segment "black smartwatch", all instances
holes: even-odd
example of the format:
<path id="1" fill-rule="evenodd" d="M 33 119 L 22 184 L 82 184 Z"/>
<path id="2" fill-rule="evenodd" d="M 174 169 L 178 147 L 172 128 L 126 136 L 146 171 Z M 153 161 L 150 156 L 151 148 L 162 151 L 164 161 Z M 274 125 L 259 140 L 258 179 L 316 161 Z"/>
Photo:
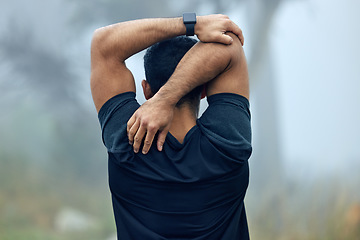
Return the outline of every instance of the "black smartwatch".
<path id="1" fill-rule="evenodd" d="M 194 13 L 184 13 L 183 16 L 183 23 L 185 24 L 186 28 L 186 36 L 194 36 L 194 30 L 196 22 L 196 14 Z"/>

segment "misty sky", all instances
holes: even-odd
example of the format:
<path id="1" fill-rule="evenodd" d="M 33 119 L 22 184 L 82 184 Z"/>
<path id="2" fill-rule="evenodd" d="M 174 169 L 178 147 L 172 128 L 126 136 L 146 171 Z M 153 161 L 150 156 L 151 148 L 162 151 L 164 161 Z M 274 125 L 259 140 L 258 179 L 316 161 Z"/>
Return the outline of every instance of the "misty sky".
<path id="1" fill-rule="evenodd" d="M 278 81 L 279 99 L 279 104 L 281 111 L 281 127 L 283 150 L 287 160 L 294 166 L 299 164 L 306 168 L 310 164 L 317 167 L 321 166 L 322 171 L 331 170 L 342 168 L 348 170 L 347 164 L 351 167 L 355 162 L 360 163 L 360 111 L 359 107 L 360 99 L 360 69 L 359 64 L 360 48 L 358 41 L 360 34 L 360 16 L 358 12 L 360 5 L 360 1 L 330 1 L 319 0 L 315 1 L 299 1 L 283 5 L 280 10 L 275 22 L 272 38 L 276 63 L 276 73 Z M 307 160 L 304 164 L 297 162 Z"/>
<path id="2" fill-rule="evenodd" d="M 360 35 L 359 27 L 360 17 L 358 13 L 360 2 L 355 0 L 337 1 L 314 0 L 310 1 L 287 1 L 281 5 L 277 12 L 270 35 L 272 56 L 274 63 L 279 113 L 281 137 L 281 150 L 284 160 L 290 168 L 307 172 L 308 165 L 315 166 L 325 172 L 332 171 L 339 168 L 346 169 L 353 166 L 359 166 L 360 158 L 360 111 L 358 105 L 360 101 L 360 70 L 359 65 L 360 47 L 357 42 Z M 59 0 L 49 2 L 35 1 L 31 5 L 26 1 L 18 1 L 27 6 L 19 9 L 15 4 L 0 3 L 7 7 L 0 10 L 3 19 L 8 19 L 3 24 L 2 30 L 11 26 L 11 21 L 23 24 L 31 31 L 41 32 L 35 36 L 42 36 L 49 39 L 44 47 L 58 51 L 67 43 L 69 38 L 78 39 L 83 43 L 83 48 L 67 47 L 68 55 L 86 54 L 89 59 L 89 50 L 92 30 L 85 36 L 71 36 L 64 22 L 68 17 L 65 5 Z M 144 101 L 139 83 L 144 76 L 141 55 L 127 61 L 128 65 L 133 71 L 138 84 L 138 100 Z M 229 14 L 242 28 L 246 37 L 246 33 L 250 31 L 247 27 L 244 8 L 240 11 Z M 84 100 L 89 108 L 93 108 L 88 82 L 84 80 L 83 84 Z M 78 63 L 78 67 L 84 74 L 83 79 L 89 78 L 88 63 Z M 46 11 L 38 15 L 36 9 L 42 6 Z M 205 8 L 199 14 L 209 13 L 210 9 Z M 257 118 L 255 110 L 253 117 Z M 37 26 L 34 30 L 30 26 Z M 251 107 L 256 110 L 255 104 Z M 59 9 L 63 12 L 55 11 Z"/>

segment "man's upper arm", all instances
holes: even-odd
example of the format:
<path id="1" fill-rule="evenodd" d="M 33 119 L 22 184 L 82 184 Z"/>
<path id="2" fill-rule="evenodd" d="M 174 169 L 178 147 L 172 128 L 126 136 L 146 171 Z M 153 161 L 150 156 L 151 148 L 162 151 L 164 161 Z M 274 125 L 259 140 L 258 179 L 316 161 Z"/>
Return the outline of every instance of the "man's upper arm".
<path id="1" fill-rule="evenodd" d="M 199 119 L 197 122 L 204 136 L 212 142 L 214 146 L 218 148 L 223 154 L 234 159 L 241 161 L 247 160 L 251 153 L 251 116 L 249 106 L 249 101 L 243 96 L 230 93 L 222 93 L 208 97 L 207 99 L 209 106 Z"/>
<path id="2" fill-rule="evenodd" d="M 125 62 L 115 57 L 117 55 L 110 55 L 102 53 L 101 38 L 97 37 L 95 32 L 92 43 L 91 52 L 91 77 L 90 82 L 93 99 L 96 108 L 98 112 L 104 103 L 111 98 L 121 93 L 132 91 L 130 92 L 136 92 L 134 78 L 130 70 L 126 67 Z"/>
<path id="3" fill-rule="evenodd" d="M 243 48 L 240 41 L 237 36 L 231 33 L 226 33 L 234 39 L 233 44 L 226 46 L 227 50 L 231 52 L 231 59 L 229 64 L 225 70 L 207 84 L 207 97 L 218 93 L 233 93 L 241 95 L 249 99 L 249 79 L 246 59 Z"/>

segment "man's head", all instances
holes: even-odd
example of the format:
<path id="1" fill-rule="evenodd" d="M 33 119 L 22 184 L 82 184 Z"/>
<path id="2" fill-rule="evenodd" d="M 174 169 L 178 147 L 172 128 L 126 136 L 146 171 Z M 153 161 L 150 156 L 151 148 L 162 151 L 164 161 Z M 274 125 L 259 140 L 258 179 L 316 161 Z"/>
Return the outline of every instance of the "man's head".
<path id="1" fill-rule="evenodd" d="M 150 86 L 152 94 L 154 94 L 166 83 L 173 73 L 176 67 L 180 61 L 189 49 L 197 43 L 197 40 L 188 37 L 182 36 L 160 42 L 153 45 L 147 50 L 144 57 L 144 61 L 145 73 L 147 82 Z M 177 107 L 187 104 L 195 110 L 198 109 L 202 87 L 197 87 L 185 96 L 178 102 Z"/>

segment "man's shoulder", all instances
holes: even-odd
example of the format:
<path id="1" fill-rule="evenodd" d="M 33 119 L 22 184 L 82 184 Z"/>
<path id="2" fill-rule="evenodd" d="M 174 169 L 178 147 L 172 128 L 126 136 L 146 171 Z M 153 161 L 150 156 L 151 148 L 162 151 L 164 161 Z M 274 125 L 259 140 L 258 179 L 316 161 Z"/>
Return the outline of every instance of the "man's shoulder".
<path id="1" fill-rule="evenodd" d="M 136 110 L 140 106 L 136 99 L 136 94 L 133 92 L 125 92 L 112 97 L 106 102 L 104 104 L 99 111 L 98 116 L 102 128 L 104 128 L 105 124 L 112 119 L 118 122 L 118 124 L 125 124 Z"/>

